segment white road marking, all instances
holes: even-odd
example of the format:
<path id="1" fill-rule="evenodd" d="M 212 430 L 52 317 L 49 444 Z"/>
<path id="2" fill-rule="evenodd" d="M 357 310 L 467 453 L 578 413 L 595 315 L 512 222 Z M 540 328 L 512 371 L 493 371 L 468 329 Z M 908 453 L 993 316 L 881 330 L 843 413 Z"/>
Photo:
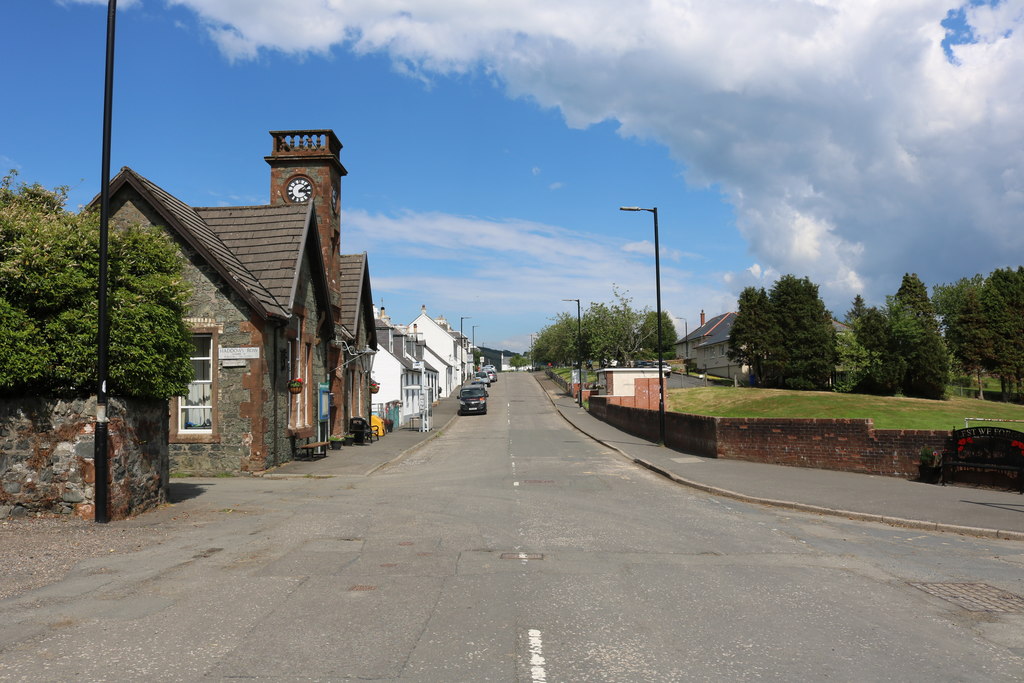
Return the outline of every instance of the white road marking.
<path id="1" fill-rule="evenodd" d="M 513 483 L 514 487 L 518 487 L 519 486 L 519 482 L 517 481 Z"/>
<path id="2" fill-rule="evenodd" d="M 534 629 L 528 630 L 529 643 L 531 680 L 535 683 L 545 683 L 547 680 L 545 667 L 546 663 L 543 653 L 542 635 L 540 630 Z"/>

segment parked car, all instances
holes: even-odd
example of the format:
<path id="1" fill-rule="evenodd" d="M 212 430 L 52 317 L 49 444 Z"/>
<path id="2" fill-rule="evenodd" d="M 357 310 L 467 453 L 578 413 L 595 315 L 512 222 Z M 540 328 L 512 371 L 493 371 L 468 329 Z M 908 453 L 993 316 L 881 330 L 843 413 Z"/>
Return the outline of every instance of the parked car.
<path id="1" fill-rule="evenodd" d="M 493 370 L 484 370 L 487 374 L 491 383 L 496 383 L 497 381 L 497 373 Z"/>
<path id="2" fill-rule="evenodd" d="M 489 386 L 491 382 L 490 374 L 485 371 L 481 370 L 476 372 L 473 376 L 474 380 L 479 380 L 485 382 Z"/>
<path id="3" fill-rule="evenodd" d="M 480 387 L 471 386 L 461 389 L 459 396 L 459 415 L 466 415 L 474 413 L 482 414 L 486 414 L 487 410 L 487 394 L 486 390 Z"/>

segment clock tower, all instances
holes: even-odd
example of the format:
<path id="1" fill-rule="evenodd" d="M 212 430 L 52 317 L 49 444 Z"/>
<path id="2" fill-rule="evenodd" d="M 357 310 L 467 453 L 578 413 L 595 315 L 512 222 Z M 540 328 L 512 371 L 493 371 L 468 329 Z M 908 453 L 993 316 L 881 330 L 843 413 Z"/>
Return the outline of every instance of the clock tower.
<path id="1" fill-rule="evenodd" d="M 325 264 L 331 289 L 336 292 L 338 287 L 340 240 L 340 204 L 341 178 L 348 173 L 340 161 L 342 145 L 331 129 L 314 130 L 270 131 L 273 141 L 272 154 L 264 158 L 271 167 L 271 205 L 294 204 L 313 202 Z"/>

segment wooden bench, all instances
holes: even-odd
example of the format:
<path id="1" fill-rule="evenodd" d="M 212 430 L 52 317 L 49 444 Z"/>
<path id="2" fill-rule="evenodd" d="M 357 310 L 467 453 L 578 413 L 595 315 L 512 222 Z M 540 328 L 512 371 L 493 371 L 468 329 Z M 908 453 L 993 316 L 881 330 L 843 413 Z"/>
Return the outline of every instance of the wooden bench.
<path id="1" fill-rule="evenodd" d="M 326 441 L 312 442 L 296 446 L 294 450 L 293 458 L 296 460 L 313 460 L 326 457 L 326 448 L 330 443 Z"/>

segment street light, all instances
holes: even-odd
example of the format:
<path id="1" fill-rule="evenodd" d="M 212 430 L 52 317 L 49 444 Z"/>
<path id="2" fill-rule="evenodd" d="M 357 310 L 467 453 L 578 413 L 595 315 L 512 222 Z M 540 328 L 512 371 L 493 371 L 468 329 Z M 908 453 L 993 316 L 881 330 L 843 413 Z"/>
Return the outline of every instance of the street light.
<path id="1" fill-rule="evenodd" d="M 109 481 L 107 396 L 109 329 L 107 296 L 108 292 L 108 241 L 110 206 L 110 194 L 109 190 L 114 56 L 116 15 L 116 0 L 108 0 L 108 6 L 101 167 L 101 204 L 99 236 L 97 367 L 97 400 L 94 442 L 94 468 L 95 480 L 94 503 L 94 522 L 106 524 L 109 520 Z"/>
<path id="2" fill-rule="evenodd" d="M 579 380 L 578 403 L 580 408 L 582 408 L 583 378 L 582 347 L 581 314 L 580 299 L 563 299 L 565 302 L 577 302 L 578 331 L 577 340 L 578 362 L 578 376 Z"/>
<path id="3" fill-rule="evenodd" d="M 649 208 L 633 207 L 619 207 L 623 211 L 647 211 L 653 214 L 654 228 L 654 242 L 656 273 L 656 296 L 658 363 L 659 393 L 659 445 L 664 445 L 665 441 L 664 377 L 663 364 L 662 318 L 661 303 L 660 266 L 658 218 L 658 207 Z"/>
<path id="4" fill-rule="evenodd" d="M 464 382 L 465 378 L 465 337 L 463 333 L 463 322 L 466 318 L 471 320 L 472 316 L 462 316 L 460 319 L 460 337 L 459 344 L 463 351 L 460 358 L 460 368 L 459 372 L 460 376 L 460 385 Z"/>

